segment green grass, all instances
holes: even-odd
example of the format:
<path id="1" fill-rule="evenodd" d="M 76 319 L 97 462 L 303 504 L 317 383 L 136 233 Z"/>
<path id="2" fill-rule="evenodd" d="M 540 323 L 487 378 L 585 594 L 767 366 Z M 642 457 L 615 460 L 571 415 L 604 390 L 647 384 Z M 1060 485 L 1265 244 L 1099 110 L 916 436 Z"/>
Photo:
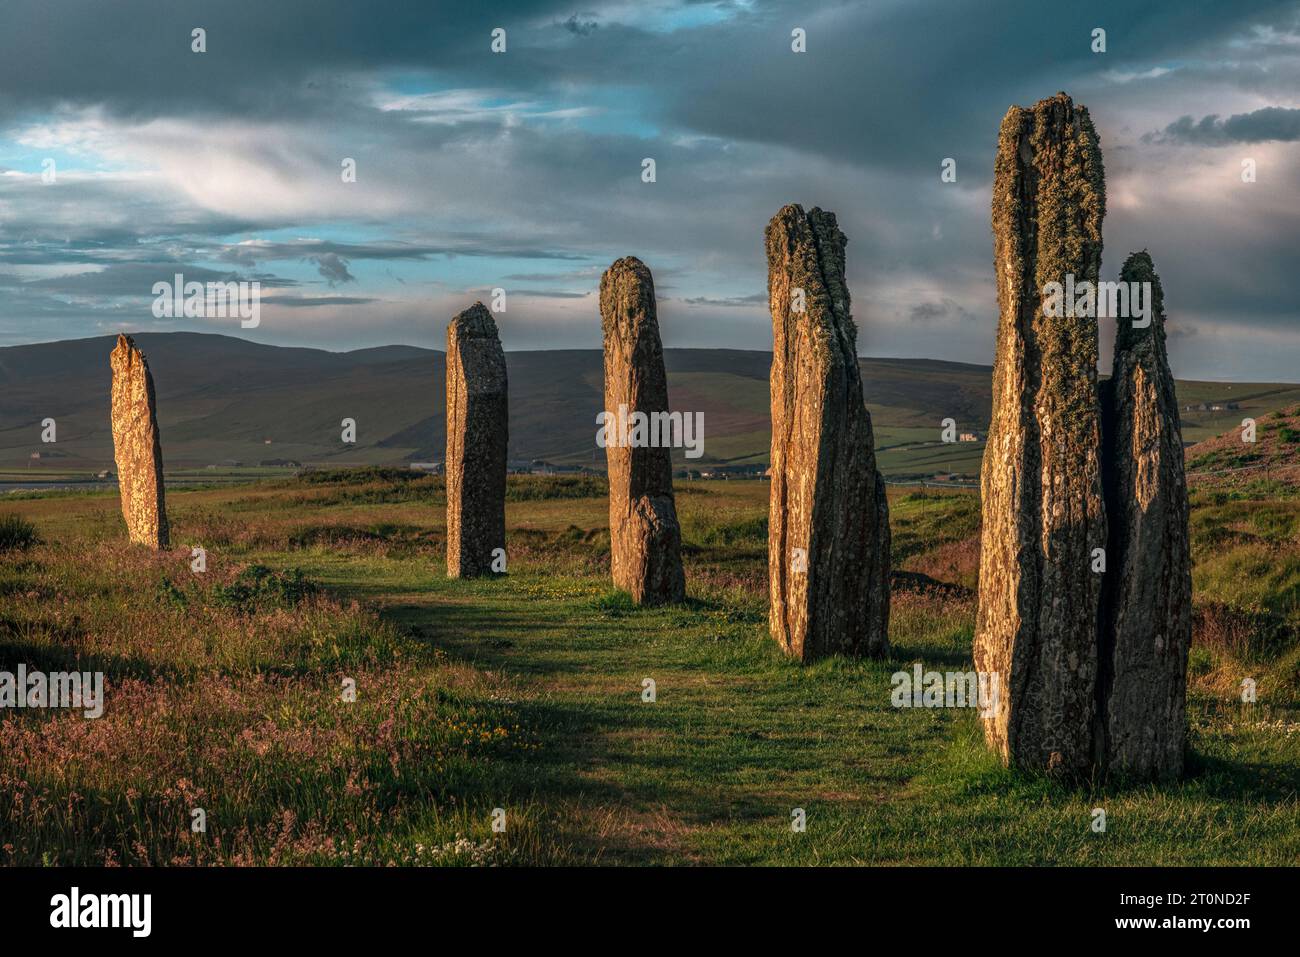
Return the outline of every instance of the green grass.
<path id="1" fill-rule="evenodd" d="M 890 661 L 826 660 L 805 668 L 786 660 L 766 634 L 766 483 L 705 483 L 679 496 L 690 598 L 684 605 L 641 610 L 609 585 L 604 488 L 540 481 L 508 504 L 509 574 L 470 582 L 445 578 L 442 504 L 418 479 L 359 473 L 319 483 L 282 482 L 168 495 L 177 550 L 157 557 L 125 546 L 115 495 L 23 500 L 14 507 L 37 526 L 44 543 L 0 559 L 0 667 L 25 662 L 106 670 L 110 692 L 104 718 L 13 711 L 0 715 L 0 863 L 845 864 L 1292 864 L 1300 857 L 1300 663 L 1291 626 L 1293 566 L 1260 564 L 1263 554 L 1286 555 L 1294 519 L 1286 502 L 1196 498 L 1197 612 L 1219 630 L 1198 631 L 1191 688 L 1191 772 L 1184 782 L 1160 787 L 1057 781 L 1005 770 L 987 750 L 970 711 L 891 708 L 889 675 L 918 663 L 941 671 L 970 669 L 979 511 L 975 493 L 927 491 L 891 495 L 895 564 L 905 575 L 894 591 Z M 1260 678 L 1260 704 L 1242 706 L 1235 687 L 1243 673 Z M 191 573 L 189 543 L 208 548 L 208 573 Z M 207 809 L 208 833 L 189 832 L 190 808 Z M 1106 833 L 1090 830 L 1095 807 L 1107 811 Z M 1256 611 L 1277 633 L 1256 641 Z M 356 702 L 341 701 L 343 679 L 356 681 Z M 806 832 L 790 829 L 794 809 L 806 811 Z M 495 808 L 507 813 L 504 834 L 490 828 Z M 643 701 L 644 679 L 653 679 L 657 700 Z"/>

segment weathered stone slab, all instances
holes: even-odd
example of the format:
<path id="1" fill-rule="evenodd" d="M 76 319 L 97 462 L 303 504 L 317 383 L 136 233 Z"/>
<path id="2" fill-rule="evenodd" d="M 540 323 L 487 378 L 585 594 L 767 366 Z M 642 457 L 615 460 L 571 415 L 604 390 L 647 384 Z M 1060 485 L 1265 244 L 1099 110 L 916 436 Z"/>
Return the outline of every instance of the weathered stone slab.
<path id="1" fill-rule="evenodd" d="M 871 420 L 864 403 L 849 293 L 844 276 L 846 239 L 832 213 L 789 204 L 766 227 L 769 303 L 773 322 L 774 350 L 770 381 L 772 435 L 769 522 L 769 623 L 771 634 L 789 654 L 805 662 L 834 653 L 881 656 L 888 652 L 890 533 L 884 482 L 876 468 Z"/>
<path id="2" fill-rule="evenodd" d="M 163 468 L 159 430 L 156 416 L 154 383 L 145 357 L 130 336 L 120 335 L 110 358 L 112 373 L 111 398 L 111 423 L 122 510 L 130 542 L 165 550 L 169 545 L 169 527 L 166 513 Z"/>
<path id="3" fill-rule="evenodd" d="M 1027 109 L 1012 107 L 1002 123 L 996 160 L 992 212 L 1000 319 L 994 372 L 992 421 L 982 463 L 982 534 L 978 611 L 974 650 L 977 671 L 999 674 L 999 705 L 984 722 L 987 738 L 1007 762 L 1026 768 L 1086 772 L 1092 759 L 1092 726 L 1096 703 L 1098 617 L 1102 575 L 1093 570 L 1094 550 L 1106 548 L 1107 530 L 1101 483 L 1097 324 L 1095 316 L 1045 316 L 1042 304 L 1046 284 L 1097 280 L 1102 252 L 1101 229 L 1105 204 L 1103 167 L 1098 139 L 1086 110 L 1060 93 Z"/>
<path id="4" fill-rule="evenodd" d="M 1186 737 L 1186 672 L 1191 639 L 1191 572 L 1188 499 L 1178 404 L 1165 346 L 1163 291 L 1148 252 L 1131 254 L 1121 270 L 1121 283 L 1150 283 L 1150 326 L 1139 328 L 1131 317 L 1118 317 L 1112 377 L 1104 386 L 1103 461 L 1111 559 L 1105 580 L 1100 651 L 1098 750 L 1107 769 L 1144 777 L 1172 778 L 1182 775 Z"/>
<path id="5" fill-rule="evenodd" d="M 493 316 L 480 301 L 453 318 L 447 330 L 446 383 L 447 442 L 445 471 L 447 499 L 447 577 L 471 577 L 491 573 L 495 549 L 505 549 L 505 503 L 508 432 L 508 403 L 506 362 Z"/>
<path id="6" fill-rule="evenodd" d="M 675 509 L 670 448 L 621 442 L 620 428 L 607 428 L 606 449 L 609 489 L 612 579 L 615 586 L 628 592 L 636 603 L 651 604 L 682 601 L 685 596 L 685 579 L 680 554 L 681 533 Z M 634 256 L 616 260 L 601 278 L 600 299 L 604 347 L 604 392 L 606 413 L 616 419 L 640 413 L 650 416 L 669 411 L 666 376 L 658 327 L 654 286 L 650 270 Z"/>

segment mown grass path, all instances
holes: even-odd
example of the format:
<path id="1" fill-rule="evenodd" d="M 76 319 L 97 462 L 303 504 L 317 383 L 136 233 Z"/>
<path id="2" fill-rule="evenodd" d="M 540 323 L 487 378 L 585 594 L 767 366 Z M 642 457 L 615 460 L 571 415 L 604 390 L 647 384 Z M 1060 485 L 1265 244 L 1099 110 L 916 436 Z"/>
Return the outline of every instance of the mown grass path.
<path id="1" fill-rule="evenodd" d="M 918 660 L 939 670 L 964 668 L 959 650 L 917 656 L 900 646 L 889 663 L 833 660 L 804 668 L 786 661 L 767 639 L 759 611 L 704 600 L 669 609 L 635 609 L 594 579 L 520 572 L 494 581 L 454 582 L 403 561 L 334 559 L 305 566 L 334 589 L 379 603 L 384 615 L 462 664 L 504 681 L 541 748 L 498 769 L 483 805 L 524 807 L 545 857 L 588 862 L 674 864 L 966 864 L 1294 863 L 1300 859 L 1296 739 L 1222 712 L 1196 739 L 1200 754 L 1192 780 L 1165 788 L 1069 786 L 1007 773 L 986 753 L 971 713 L 941 709 L 900 709 L 890 706 L 890 675 Z M 799 807 L 806 813 L 806 831 L 792 830 L 792 813 Z M 1092 830 L 1097 807 L 1106 810 L 1106 832 Z M 645 678 L 655 681 L 655 702 L 642 700 Z M 1210 721 L 1204 704 L 1196 718 Z"/>

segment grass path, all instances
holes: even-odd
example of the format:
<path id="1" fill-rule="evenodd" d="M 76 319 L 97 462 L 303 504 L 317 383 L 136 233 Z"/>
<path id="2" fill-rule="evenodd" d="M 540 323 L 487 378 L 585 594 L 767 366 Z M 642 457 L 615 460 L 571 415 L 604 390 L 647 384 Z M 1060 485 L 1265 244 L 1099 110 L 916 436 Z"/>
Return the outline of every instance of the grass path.
<path id="1" fill-rule="evenodd" d="M 951 668 L 969 650 L 928 640 L 921 655 L 900 646 L 889 663 L 831 660 L 806 668 L 785 661 L 766 637 L 761 609 L 698 600 L 682 608 L 636 609 L 596 579 L 525 572 L 492 581 L 456 582 L 408 561 L 321 556 L 299 564 L 334 589 L 378 604 L 386 617 L 457 662 L 504 682 L 542 746 L 494 775 L 491 806 L 521 806 L 542 839 L 545 859 L 600 863 L 965 864 L 1295 863 L 1300 860 L 1297 739 L 1195 708 L 1199 757 L 1191 780 L 1168 788 L 1071 787 L 1003 771 L 984 749 L 971 713 L 939 709 L 895 709 L 889 705 L 890 675 L 920 659 L 936 669 Z M 797 834 L 790 825 L 794 808 L 805 809 L 807 830 Z M 1108 815 L 1104 834 L 1091 828 L 1098 806 Z M 643 679 L 655 681 L 656 701 L 642 701 Z"/>

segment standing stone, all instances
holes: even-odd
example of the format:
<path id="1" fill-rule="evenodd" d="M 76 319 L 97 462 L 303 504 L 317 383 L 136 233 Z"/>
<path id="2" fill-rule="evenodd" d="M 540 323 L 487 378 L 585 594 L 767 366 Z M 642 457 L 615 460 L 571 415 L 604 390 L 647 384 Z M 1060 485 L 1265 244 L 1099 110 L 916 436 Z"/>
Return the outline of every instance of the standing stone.
<path id="1" fill-rule="evenodd" d="M 637 412 L 647 417 L 669 412 L 667 385 L 657 318 L 654 286 L 650 270 L 634 256 L 616 260 L 601 278 L 599 301 L 603 328 L 605 410 L 615 421 L 606 420 L 606 449 L 609 489 L 612 582 L 629 593 L 637 604 L 653 604 L 682 601 L 685 596 L 685 578 L 680 556 L 681 534 L 675 508 L 670 449 L 636 442 L 636 430 L 629 428 L 630 446 L 618 440 L 624 413 L 630 423 Z"/>
<path id="2" fill-rule="evenodd" d="M 1121 283 L 1150 283 L 1150 326 L 1135 329 L 1132 318 L 1118 317 L 1112 377 L 1104 386 L 1104 468 L 1111 562 L 1105 578 L 1100 652 L 1098 756 L 1108 769 L 1146 777 L 1172 778 L 1182 774 L 1186 733 L 1186 671 L 1191 638 L 1191 568 L 1189 544 L 1189 513 L 1182 440 L 1175 386 L 1166 355 L 1162 288 L 1148 252 L 1131 254 L 1121 270 Z"/>
<path id="3" fill-rule="evenodd" d="M 846 240 L 833 213 L 788 204 L 771 220 L 766 229 L 769 303 L 773 321 L 774 349 L 770 377 L 772 439 L 769 517 L 769 624 L 771 633 L 787 653 L 805 662 L 834 653 L 881 656 L 888 652 L 890 533 L 884 481 L 876 469 L 872 423 L 864 403 L 849 292 L 844 277 Z"/>
<path id="4" fill-rule="evenodd" d="M 120 335 L 110 358 L 112 373 L 111 398 L 111 423 L 122 510 L 130 542 L 165 550 L 169 545 L 169 527 L 166 513 L 163 470 L 159 431 L 156 416 L 154 383 L 145 357 L 130 336 Z"/>
<path id="5" fill-rule="evenodd" d="M 478 576 L 493 571 L 494 550 L 505 548 L 505 503 L 508 431 L 507 369 L 493 316 L 480 301 L 453 318 L 447 330 L 446 379 L 447 448 L 446 455 L 447 534 L 447 575 L 454 578 Z"/>
<path id="6" fill-rule="evenodd" d="M 1093 570 L 1095 549 L 1105 549 L 1107 534 L 1101 483 L 1100 418 L 1097 384 L 1098 335 L 1095 312 L 1089 316 L 1045 316 L 1044 288 L 1049 282 L 1097 281 L 1102 252 L 1101 229 L 1105 203 L 1102 161 L 1097 136 L 1086 110 L 1062 93 L 1026 109 L 1012 106 L 1001 125 L 991 212 L 1000 316 L 994 373 L 992 420 L 982 464 L 982 535 L 974 658 L 978 672 L 998 674 L 998 705 L 984 721 L 986 737 L 1008 763 L 1024 768 L 1085 772 L 1090 767 L 1096 694 L 1098 619 L 1102 574 Z"/>

